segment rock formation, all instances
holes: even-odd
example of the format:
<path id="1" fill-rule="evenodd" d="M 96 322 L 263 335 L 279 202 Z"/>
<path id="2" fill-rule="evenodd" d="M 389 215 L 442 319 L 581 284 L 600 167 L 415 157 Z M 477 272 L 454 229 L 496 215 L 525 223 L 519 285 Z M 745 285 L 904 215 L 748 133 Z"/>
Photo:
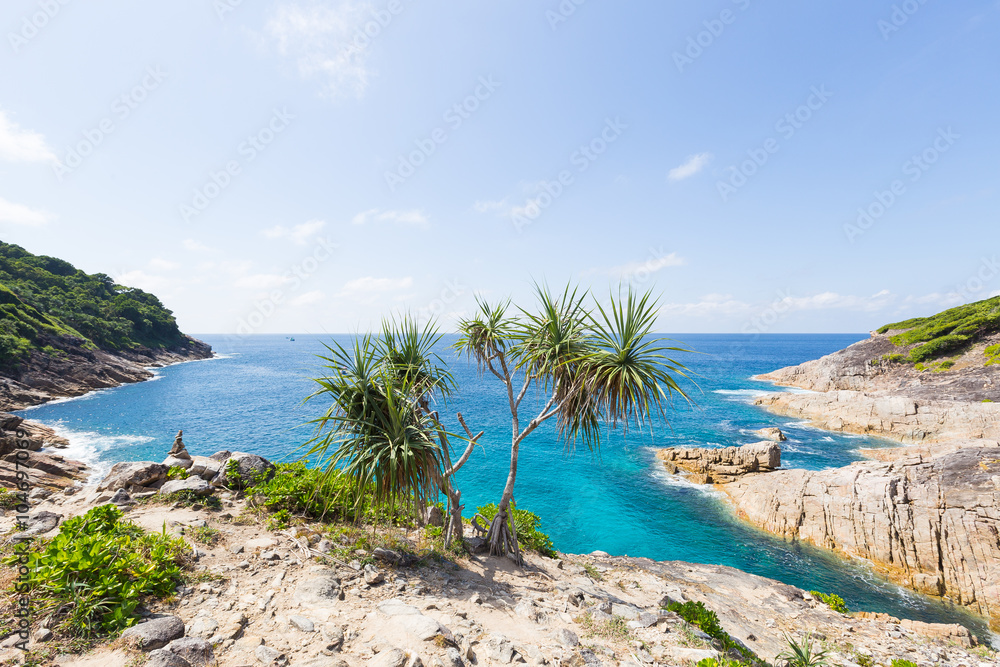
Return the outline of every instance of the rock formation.
<path id="1" fill-rule="evenodd" d="M 764 475 L 749 475 L 721 488 L 731 497 L 741 517 L 774 534 L 802 540 L 852 556 L 870 560 L 891 579 L 924 593 L 946 597 L 990 618 L 991 625 L 1000 630 L 1000 443 L 980 441 L 980 446 L 964 448 L 928 459 L 918 455 L 889 462 L 864 461 L 843 468 L 821 471 L 783 470 Z"/>
<path id="2" fill-rule="evenodd" d="M 781 451 L 779 446 L 772 442 L 761 442 L 738 447 L 729 447 L 717 449 L 697 448 L 669 448 L 658 450 L 656 455 L 662 461 L 669 472 L 673 474 L 683 470 L 692 481 L 703 484 L 726 484 L 750 473 L 771 471 L 779 467 Z"/>
<path id="3" fill-rule="evenodd" d="M 50 448 L 63 448 L 69 445 L 67 440 L 57 435 L 51 428 L 25 421 L 21 418 L 7 413 L 0 413 L 0 488 L 15 489 L 19 481 L 17 473 L 27 468 L 29 472 L 29 483 L 33 490 L 47 493 L 64 490 L 86 480 L 88 469 L 84 463 L 67 459 L 60 455 L 40 450 Z M 19 441 L 27 444 L 28 459 L 22 458 L 18 464 Z"/>

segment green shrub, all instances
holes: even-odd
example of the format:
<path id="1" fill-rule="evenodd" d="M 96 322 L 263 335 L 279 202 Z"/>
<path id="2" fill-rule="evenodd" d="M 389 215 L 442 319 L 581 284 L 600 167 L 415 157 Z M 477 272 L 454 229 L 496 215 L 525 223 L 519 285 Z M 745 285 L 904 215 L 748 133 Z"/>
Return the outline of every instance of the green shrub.
<path id="1" fill-rule="evenodd" d="M 854 653 L 852 660 L 854 662 L 861 667 L 874 667 L 874 660 L 872 656 L 859 653 Z"/>
<path id="2" fill-rule="evenodd" d="M 266 529 L 274 531 L 288 528 L 291 517 L 289 512 L 287 509 L 283 509 L 276 512 L 269 517 L 266 522 Z"/>
<path id="3" fill-rule="evenodd" d="M 115 635 L 138 622 L 133 613 L 145 596 L 163 597 L 171 594 L 181 579 L 180 565 L 185 547 L 184 541 L 163 533 L 147 533 L 139 526 L 123 519 L 121 510 L 110 504 L 93 508 L 85 514 L 66 520 L 52 540 L 36 542 L 27 555 L 28 585 L 39 617 L 51 615 L 55 628 L 75 636 L 89 637 Z M 18 556 L 10 556 L 3 562 L 8 565 L 16 564 Z"/>
<path id="4" fill-rule="evenodd" d="M 916 663 L 908 660 L 902 659 L 892 659 L 890 667 L 917 667 Z"/>
<path id="5" fill-rule="evenodd" d="M 892 336 L 889 340 L 895 345 L 901 347 L 916 345 L 909 353 L 908 359 L 914 363 L 932 360 L 953 352 L 959 351 L 987 335 L 1000 331 L 1000 296 L 985 300 L 953 308 L 929 317 L 913 319 L 885 325 L 878 330 L 879 334 L 892 330 L 901 332 Z"/>
<path id="6" fill-rule="evenodd" d="M 996 345 L 989 346 L 985 348 L 984 353 L 986 357 L 985 365 L 1000 365 L 1000 344 L 994 344 Z"/>
<path id="7" fill-rule="evenodd" d="M 818 649 L 812 639 L 811 635 L 807 634 L 800 644 L 786 634 L 785 638 L 790 648 L 775 657 L 785 662 L 788 667 L 822 667 L 829 664 L 828 652 L 822 649 Z"/>
<path id="8" fill-rule="evenodd" d="M 189 507 L 198 506 L 202 506 L 210 510 L 217 511 L 222 509 L 222 504 L 218 497 L 212 496 L 201 497 L 191 490 L 184 490 L 164 495 L 155 495 L 142 500 L 148 503 L 159 504 L 178 504 Z"/>
<path id="9" fill-rule="evenodd" d="M 742 661 L 723 657 L 718 658 L 706 658 L 701 660 L 696 663 L 696 667 L 744 667 L 748 664 Z"/>
<path id="10" fill-rule="evenodd" d="M 844 600 L 839 596 L 835 594 L 827 594 L 817 591 L 810 591 L 811 595 L 828 605 L 830 608 L 837 612 L 844 614 L 848 614 L 849 610 Z"/>
<path id="11" fill-rule="evenodd" d="M 7 510 L 13 510 L 24 501 L 16 494 L 4 488 L 0 488 L 0 509 Z"/>
<path id="12" fill-rule="evenodd" d="M 191 535 L 194 540 L 200 543 L 211 546 L 212 545 L 219 541 L 221 534 L 218 529 L 207 526 L 194 528 L 191 532 Z"/>
<path id="13" fill-rule="evenodd" d="M 603 580 L 603 577 L 599 570 L 593 565 L 589 563 L 584 563 L 582 566 L 585 572 L 588 577 L 595 581 L 599 581 Z"/>
<path id="14" fill-rule="evenodd" d="M 754 663 L 761 662 L 760 658 L 737 642 L 723 629 L 715 612 L 706 608 L 702 602 L 689 601 L 684 603 L 672 602 L 665 608 L 675 613 L 689 623 L 699 628 L 705 633 L 720 643 L 724 651 L 732 651 L 742 656 L 747 661 Z"/>
<path id="15" fill-rule="evenodd" d="M 178 466 L 171 466 L 168 470 L 167 475 L 167 479 L 170 480 L 180 479 L 181 480 L 186 479 L 190 476 L 188 472 L 185 468 Z"/>
<path id="16" fill-rule="evenodd" d="M 514 508 L 512 513 L 519 545 L 523 548 L 535 551 L 543 555 L 554 558 L 557 556 L 552 541 L 548 535 L 539 531 L 541 520 L 537 515 L 529 511 Z M 477 512 L 489 521 L 493 520 L 499 510 L 495 503 L 491 503 L 477 508 Z"/>

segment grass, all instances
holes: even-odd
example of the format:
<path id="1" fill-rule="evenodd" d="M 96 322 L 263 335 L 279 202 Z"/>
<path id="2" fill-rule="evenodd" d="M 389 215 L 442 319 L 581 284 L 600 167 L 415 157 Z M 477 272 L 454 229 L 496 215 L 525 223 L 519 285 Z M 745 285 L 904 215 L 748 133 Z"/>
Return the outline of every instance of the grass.
<path id="1" fill-rule="evenodd" d="M 592 615 L 589 611 L 576 619 L 588 636 L 601 638 L 607 640 L 616 641 L 624 643 L 634 640 L 633 634 L 627 625 L 627 621 L 623 618 L 618 616 L 613 616 L 609 621 L 595 620 Z"/>
<path id="2" fill-rule="evenodd" d="M 595 566 L 589 563 L 583 563 L 582 566 L 585 572 L 588 577 L 595 581 L 599 581 L 603 580 L 603 576 L 597 569 Z"/>
<path id="3" fill-rule="evenodd" d="M 215 496 L 202 497 L 189 490 L 185 490 L 164 495 L 158 494 L 137 500 L 136 505 L 171 505 L 178 504 L 184 507 L 189 507 L 200 506 L 212 511 L 219 511 L 223 509 L 221 500 Z"/>
<path id="4" fill-rule="evenodd" d="M 914 363 L 926 362 L 959 352 L 986 336 L 1000 331 L 1000 296 L 953 308 L 929 317 L 912 319 L 885 325 L 878 329 L 879 333 L 900 331 L 889 339 L 898 347 L 917 346 L 910 349 L 907 359 Z"/>
<path id="5" fill-rule="evenodd" d="M 197 542 L 210 546 L 215 544 L 221 540 L 221 533 L 218 529 L 206 526 L 191 529 L 191 537 Z"/>
<path id="6" fill-rule="evenodd" d="M 811 635 L 807 634 L 800 643 L 787 635 L 785 637 L 789 648 L 775 657 L 785 662 L 788 667 L 822 667 L 829 664 L 828 652 L 821 648 L 817 649 L 816 645 L 813 641 Z"/>

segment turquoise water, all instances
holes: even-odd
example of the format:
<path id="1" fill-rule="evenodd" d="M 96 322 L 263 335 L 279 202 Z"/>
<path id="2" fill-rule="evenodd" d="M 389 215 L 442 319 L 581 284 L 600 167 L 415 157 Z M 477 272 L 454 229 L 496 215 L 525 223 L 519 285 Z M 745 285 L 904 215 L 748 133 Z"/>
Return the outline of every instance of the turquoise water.
<path id="1" fill-rule="evenodd" d="M 752 405 L 752 396 L 774 388 L 749 379 L 752 375 L 816 358 L 866 337 L 859 335 L 683 335 L 676 338 L 699 353 L 678 356 L 694 373 L 696 384 L 687 383 L 696 406 L 677 401 L 668 426 L 659 423 L 651 431 L 610 432 L 599 456 L 585 451 L 568 452 L 555 437 L 552 423 L 541 427 L 522 446 L 515 497 L 519 506 L 537 512 L 559 551 L 579 554 L 599 549 L 614 554 L 727 565 L 801 587 L 839 593 L 852 609 L 878 611 L 925 621 L 960 622 L 982 632 L 983 625 L 964 611 L 909 592 L 879 579 L 863 563 L 848 563 L 817 549 L 777 539 L 736 520 L 717 493 L 666 475 L 654 459 L 651 448 L 670 446 L 730 446 L 757 441 L 751 430 L 778 425 L 789 438 L 783 445 L 783 466 L 816 469 L 842 466 L 859 459 L 857 448 L 895 446 L 884 440 L 823 432 L 768 413 Z M 180 428 L 191 453 L 207 455 L 223 449 L 251 451 L 275 460 L 289 459 L 311 433 L 303 423 L 322 409 L 319 403 L 302 404 L 313 388 L 309 377 L 320 374 L 323 337 L 296 334 L 294 343 L 284 336 L 257 335 L 244 338 L 202 336 L 218 352 L 218 358 L 160 369 L 153 380 L 28 409 L 21 414 L 59 428 L 73 443 L 68 455 L 96 464 L 101 470 L 120 460 L 162 460 Z M 437 407 L 458 431 L 454 413 L 461 411 L 474 431 L 485 430 L 482 449 L 477 449 L 458 477 L 468 515 L 475 506 L 499 500 L 509 463 L 510 419 L 504 389 L 492 376 L 479 378 L 474 368 L 445 347 L 443 351 L 462 389 L 448 404 Z M 522 407 L 523 422 L 542 406 L 530 396 Z"/>

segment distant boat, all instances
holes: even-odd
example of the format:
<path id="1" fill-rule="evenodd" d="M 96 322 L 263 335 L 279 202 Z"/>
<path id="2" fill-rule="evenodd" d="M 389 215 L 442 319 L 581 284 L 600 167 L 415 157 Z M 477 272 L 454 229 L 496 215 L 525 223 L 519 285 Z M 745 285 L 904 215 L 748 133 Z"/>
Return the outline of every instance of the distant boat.
<path id="1" fill-rule="evenodd" d="M 295 340 L 294 336 L 293 338 L 292 336 L 289 340 L 292 342 L 296 341 Z"/>

